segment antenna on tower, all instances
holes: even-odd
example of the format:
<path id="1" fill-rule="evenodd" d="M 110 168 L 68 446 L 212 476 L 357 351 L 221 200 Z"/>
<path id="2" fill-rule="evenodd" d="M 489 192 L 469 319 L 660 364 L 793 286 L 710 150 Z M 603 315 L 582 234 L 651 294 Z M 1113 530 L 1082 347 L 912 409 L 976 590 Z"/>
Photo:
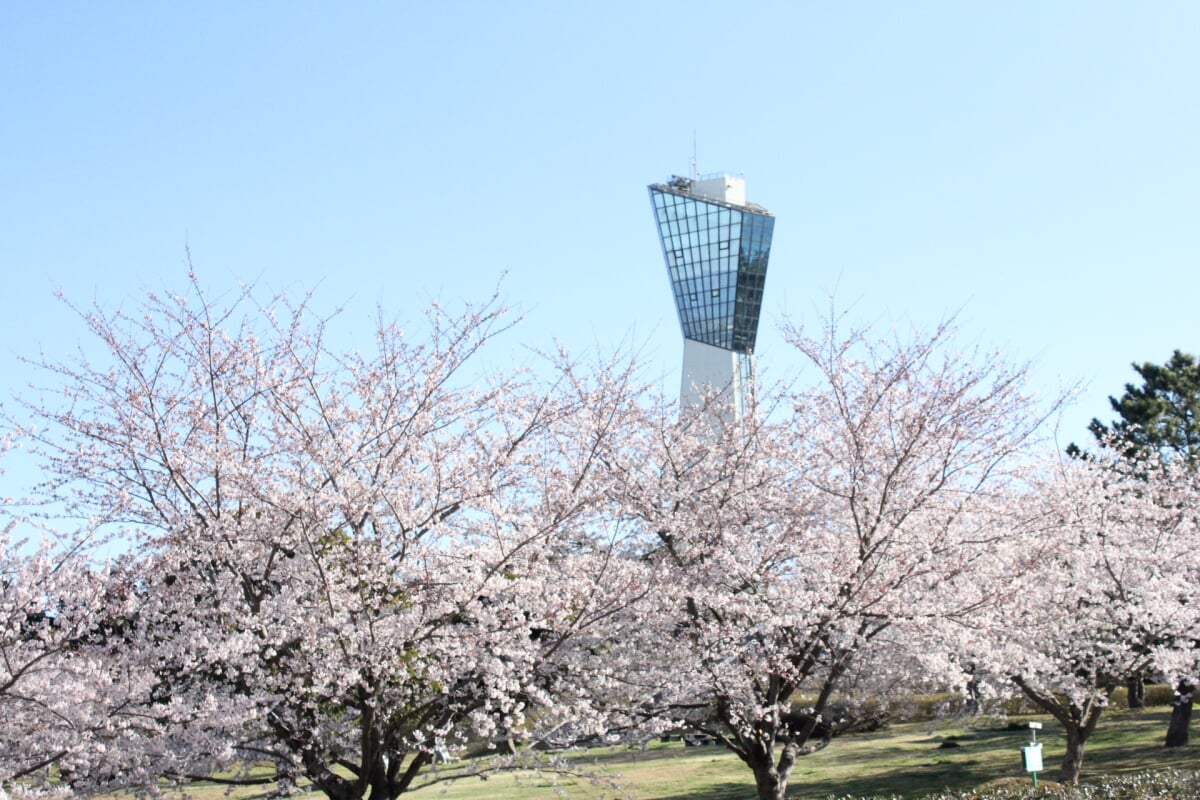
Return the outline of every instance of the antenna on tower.
<path id="1" fill-rule="evenodd" d="M 693 154 L 690 162 L 691 176 L 690 174 L 691 179 L 695 180 L 699 177 L 698 167 L 697 144 L 697 138 L 696 131 L 694 128 L 693 135 Z"/>

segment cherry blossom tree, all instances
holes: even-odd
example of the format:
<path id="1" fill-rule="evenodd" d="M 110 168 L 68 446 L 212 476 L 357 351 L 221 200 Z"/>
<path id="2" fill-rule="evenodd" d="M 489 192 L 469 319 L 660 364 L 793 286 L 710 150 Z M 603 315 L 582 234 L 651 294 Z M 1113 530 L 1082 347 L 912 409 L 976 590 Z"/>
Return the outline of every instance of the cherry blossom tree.
<path id="1" fill-rule="evenodd" d="M 68 755 L 75 745 L 71 740 L 77 726 L 71 710 L 78 706 L 77 695 L 55 691 L 56 685 L 87 685 L 87 680 L 65 679 L 77 666 L 81 673 L 93 669 L 87 658 L 71 658 L 71 642 L 86 633 L 89 608 L 76 599 L 87 593 L 75 591 L 86 583 L 65 564 L 57 563 L 46 550 L 24 557 L 6 535 L 0 542 L 0 730 L 0 783 L 30 776 Z M 61 610 L 54 599 L 64 595 L 56 579 L 61 575 L 71 581 L 70 599 Z"/>
<path id="2" fill-rule="evenodd" d="M 934 621 L 967 613 L 981 601 L 973 582 L 999 540 L 995 524 L 1021 456 L 1042 420 L 1024 389 L 1025 371 L 987 354 L 957 353 L 948 326 L 908 341 L 872 338 L 866 331 L 843 335 L 832 323 L 818 337 L 788 328 L 787 337 L 814 377 L 809 388 L 761 395 L 758 415 L 723 425 L 721 416 L 685 417 L 677 424 L 666 411 L 643 426 L 644 435 L 626 462 L 625 505 L 646 531 L 648 557 L 663 565 L 674 614 L 664 620 L 656 657 L 673 665 L 675 681 L 659 695 L 663 709 L 720 740 L 750 768 L 762 800 L 783 798 L 797 758 L 825 745 L 836 733 L 878 723 L 859 687 L 877 698 L 915 661 L 900 652 L 906 642 L 925 641 Z"/>
<path id="3" fill-rule="evenodd" d="M 1194 356 L 1176 350 L 1165 364 L 1142 363 L 1130 365 L 1142 380 L 1141 385 L 1126 384 L 1122 397 L 1109 397 L 1110 405 L 1119 418 L 1108 424 L 1094 418 L 1088 428 L 1101 448 L 1117 448 L 1130 462 L 1156 455 L 1177 467 L 1186 464 L 1195 470 L 1200 454 L 1197 412 L 1200 407 L 1200 373 Z M 1196 685 L 1186 678 L 1177 687 L 1174 709 L 1167 736 L 1167 747 L 1187 745 L 1188 721 Z M 1127 683 L 1130 708 L 1141 708 L 1144 702 L 1144 676 L 1134 674 Z M 1073 442 L 1066 451 L 1075 456 L 1087 455 Z M 1112 459 L 1112 452 L 1106 452 L 1103 458 Z"/>
<path id="4" fill-rule="evenodd" d="M 1030 701 L 1062 723 L 1067 739 L 1060 780 L 1074 784 L 1080 776 L 1086 742 L 1095 730 L 1113 691 L 1131 676 L 1167 672 L 1179 664 L 1180 651 L 1188 654 L 1197 622 L 1194 499 L 1182 473 L 1159 465 L 1102 456 L 1070 460 L 1041 471 L 1041 485 L 1012 501 L 1023 523 L 1010 529 L 1010 588 L 974 619 L 959 647 L 978 665 L 1001 681 L 1011 681 Z"/>
<path id="5" fill-rule="evenodd" d="M 599 467 L 634 406 L 635 368 L 622 359 L 581 369 L 556 356 L 551 382 L 517 371 L 488 375 L 477 364 L 477 353 L 507 325 L 495 301 L 454 314 L 434 305 L 420 336 L 381 322 L 372 353 L 337 353 L 327 343 L 328 320 L 282 297 L 260 305 L 250 288 L 223 302 L 206 294 L 195 280 L 183 295 L 150 295 L 136 311 L 80 311 L 99 352 L 41 364 L 57 379 L 61 394 L 44 393 L 27 405 L 23 434 L 36 442 L 45 478 L 35 491 L 56 512 L 122 531 L 130 546 L 127 643 L 115 654 L 121 668 L 145 681 L 139 700 L 145 736 L 122 742 L 120 772 L 76 769 L 108 787 L 205 776 L 265 762 L 277 765 L 273 776 L 236 775 L 227 781 L 289 783 L 301 775 L 334 800 L 390 800 L 422 784 L 438 753 L 495 737 L 584 736 L 632 725 L 619 709 L 638 705 L 613 668 L 594 654 L 639 622 L 630 609 L 649 590 L 648 565 L 628 556 L 627 532 L 605 501 L 611 473 Z"/>
<path id="6" fill-rule="evenodd" d="M 94 774 L 112 774 L 112 749 L 139 738 L 147 730 L 136 703 L 147 685 L 110 657 L 117 625 L 125 610 L 115 573 L 89 559 L 79 542 L 64 543 L 48 535 L 38 546 L 11 538 L 12 523 L 0 536 L 0 786 L 19 781 L 28 790 L 49 789 L 52 778 L 88 779 Z"/>
<path id="7" fill-rule="evenodd" d="M 87 569 L 78 547 L 58 543 L 48 536 L 37 546 L 13 535 L 21 519 L 10 511 L 14 498 L 0 498 L 0 510 L 5 517 L 0 533 L 0 788 L 17 780 L 44 786 L 53 765 L 82 751 L 94 725 L 88 713 L 94 699 L 93 693 L 103 674 L 87 647 L 90 632 L 104 605 L 104 575 Z M 15 448 L 12 435 L 0 436 L 0 456 L 6 456 Z"/>

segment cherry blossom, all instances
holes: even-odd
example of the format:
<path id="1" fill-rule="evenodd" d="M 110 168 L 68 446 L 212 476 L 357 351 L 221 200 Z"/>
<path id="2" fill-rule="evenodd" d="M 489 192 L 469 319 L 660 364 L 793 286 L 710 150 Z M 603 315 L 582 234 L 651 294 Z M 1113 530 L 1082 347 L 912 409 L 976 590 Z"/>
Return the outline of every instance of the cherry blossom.
<path id="1" fill-rule="evenodd" d="M 812 373 L 808 387 L 760 394 L 758 415 L 732 422 L 719 414 L 673 420 L 669 410 L 651 416 L 627 460 L 624 504 L 643 526 L 648 556 L 663 565 L 674 612 L 661 622 L 659 657 L 673 666 L 672 679 L 660 695 L 662 710 L 719 739 L 752 769 L 759 798 L 782 798 L 797 758 L 827 744 L 833 735 L 880 722 L 878 705 L 891 689 L 913 678 L 907 644 L 928 639 L 934 622 L 970 611 L 982 601 L 975 586 L 1002 534 L 993 526 L 1022 467 L 1020 456 L 1043 420 L 1023 388 L 1025 371 L 986 354 L 955 354 L 949 327 L 907 342 L 894 338 L 877 341 L 865 331 L 843 335 L 832 324 L 816 339 L 789 329 L 789 339 Z"/>
<path id="2" fill-rule="evenodd" d="M 122 706 L 137 708 L 143 728 L 108 738 L 112 759 L 77 760 L 66 743 L 22 754 L 20 764 L 54 760 L 76 788 L 156 785 L 161 778 L 184 780 L 265 762 L 276 764 L 275 776 L 234 775 L 228 782 L 293 782 L 301 774 L 332 799 L 391 799 L 418 786 L 438 753 L 459 750 L 470 740 L 599 735 L 641 721 L 623 710 L 638 706 L 613 665 L 596 656 L 638 618 L 629 609 L 649 592 L 648 565 L 628 557 L 627 532 L 608 504 L 602 459 L 635 406 L 636 370 L 622 359 L 581 367 L 554 353 L 544 380 L 518 370 L 489 374 L 476 366 L 478 352 L 508 324 L 495 301 L 454 314 L 435 306 L 429 310 L 423 335 L 380 323 L 371 353 L 336 353 L 324 343 L 328 321 L 281 297 L 261 305 L 250 288 L 225 303 L 209 297 L 194 283 L 185 295 L 151 295 L 137 312 L 81 312 L 101 352 L 44 365 L 60 382 L 62 396 L 40 394 L 21 433 L 37 443 L 46 478 L 36 490 L 67 515 L 85 516 L 101 529 L 119 530 L 131 547 L 123 569 L 124 639 L 105 666 L 111 676 L 130 674 Z M 56 699 L 80 708 L 74 693 Z M 58 673 L 75 663 L 64 653 Z"/>

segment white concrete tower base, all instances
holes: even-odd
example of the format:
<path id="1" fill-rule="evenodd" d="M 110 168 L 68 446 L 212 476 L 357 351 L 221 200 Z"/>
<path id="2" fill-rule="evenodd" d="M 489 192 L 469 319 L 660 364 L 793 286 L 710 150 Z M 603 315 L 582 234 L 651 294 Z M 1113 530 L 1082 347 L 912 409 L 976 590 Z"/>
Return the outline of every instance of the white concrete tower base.
<path id="1" fill-rule="evenodd" d="M 735 419 L 741 419 L 746 411 L 745 407 L 753 390 L 752 367 L 752 356 L 699 342 L 691 339 L 684 339 L 684 348 L 680 400 L 682 407 L 698 408 L 716 400 L 718 406 L 732 409 Z"/>

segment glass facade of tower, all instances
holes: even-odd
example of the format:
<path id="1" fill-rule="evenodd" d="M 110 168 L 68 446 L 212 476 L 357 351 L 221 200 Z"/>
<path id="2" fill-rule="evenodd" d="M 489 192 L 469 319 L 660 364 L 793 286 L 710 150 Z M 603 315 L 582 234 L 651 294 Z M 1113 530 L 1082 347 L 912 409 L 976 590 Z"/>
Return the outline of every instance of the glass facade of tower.
<path id="1" fill-rule="evenodd" d="M 692 193 L 692 181 L 677 177 L 667 184 L 656 184 L 649 187 L 664 255 L 683 333 L 686 338 L 739 353 L 750 353 L 754 349 L 775 218 L 764 209 L 751 204 L 741 205 Z"/>

